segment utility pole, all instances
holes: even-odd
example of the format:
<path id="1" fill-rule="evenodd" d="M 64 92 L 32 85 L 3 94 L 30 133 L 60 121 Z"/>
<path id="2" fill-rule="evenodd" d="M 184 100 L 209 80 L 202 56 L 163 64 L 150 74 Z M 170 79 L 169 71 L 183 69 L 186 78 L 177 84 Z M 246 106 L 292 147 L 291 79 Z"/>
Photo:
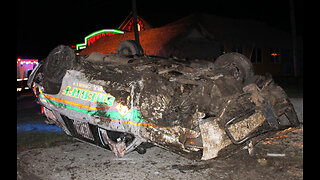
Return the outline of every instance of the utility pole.
<path id="1" fill-rule="evenodd" d="M 293 63 L 294 73 L 294 77 L 297 77 L 298 76 L 297 69 L 297 45 L 296 40 L 297 42 L 296 33 L 295 17 L 294 4 L 293 0 L 290 0 L 290 10 L 291 26 L 292 37 L 293 53 Z"/>
<path id="2" fill-rule="evenodd" d="M 133 20 L 133 26 L 135 38 L 136 45 L 137 45 L 140 52 L 138 54 L 142 55 L 144 54 L 143 49 L 140 43 L 139 38 L 139 33 L 138 29 L 137 16 L 136 4 L 136 0 L 132 0 L 132 4 Z"/>
<path id="3" fill-rule="evenodd" d="M 133 24 L 134 30 L 135 40 L 137 44 L 140 44 L 139 37 L 138 27 L 137 20 L 137 15 L 136 4 L 136 0 L 132 0 L 132 4 L 133 20 Z"/>

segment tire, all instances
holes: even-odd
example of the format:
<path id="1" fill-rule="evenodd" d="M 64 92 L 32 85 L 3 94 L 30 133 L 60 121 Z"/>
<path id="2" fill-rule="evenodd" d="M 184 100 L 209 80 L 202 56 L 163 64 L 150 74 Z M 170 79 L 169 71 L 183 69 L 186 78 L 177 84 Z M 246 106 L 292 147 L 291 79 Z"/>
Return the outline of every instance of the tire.
<path id="1" fill-rule="evenodd" d="M 126 40 L 121 42 L 120 42 L 118 46 L 117 45 L 116 53 L 122 56 L 129 56 L 138 55 L 140 56 L 144 54 L 143 50 L 140 44 L 136 43 L 136 41 L 132 40 Z"/>
<path id="2" fill-rule="evenodd" d="M 214 70 L 218 72 L 226 72 L 230 73 L 238 80 L 243 82 L 254 75 L 254 73 L 253 66 L 251 62 L 247 57 L 242 54 L 234 52 L 230 53 L 227 53 L 222 55 L 218 57 L 214 63 Z"/>
<path id="3" fill-rule="evenodd" d="M 51 94 L 55 94 L 59 92 L 61 86 L 62 80 L 67 70 L 72 68 L 75 64 L 76 60 L 75 54 L 73 50 L 67 46 L 61 45 L 59 45 L 51 51 L 45 60 L 44 65 L 44 82 L 45 80 L 44 87 L 46 92 Z"/>

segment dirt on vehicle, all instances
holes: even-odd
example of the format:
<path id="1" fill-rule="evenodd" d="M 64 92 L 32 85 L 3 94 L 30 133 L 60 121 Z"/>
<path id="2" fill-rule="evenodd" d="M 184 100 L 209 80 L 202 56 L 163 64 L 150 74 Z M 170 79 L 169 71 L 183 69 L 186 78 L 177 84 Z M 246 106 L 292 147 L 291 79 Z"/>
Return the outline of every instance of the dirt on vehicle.
<path id="1" fill-rule="evenodd" d="M 131 133 L 145 142 L 150 142 L 192 159 L 208 160 L 220 156 L 227 156 L 235 150 L 245 146 L 253 146 L 262 139 L 271 135 L 279 130 L 299 125 L 298 119 L 292 104 L 283 89 L 274 82 L 271 76 L 255 75 L 250 60 L 242 54 L 236 53 L 227 53 L 217 58 L 214 63 L 202 60 L 191 60 L 155 57 L 146 55 L 111 54 L 92 53 L 88 55 L 75 56 L 74 52 L 68 47 L 61 45 L 52 50 L 35 76 L 34 80 L 42 89 L 42 93 L 72 96 L 79 95 L 81 86 L 87 88 L 97 87 L 102 88 L 104 93 L 109 93 L 112 98 L 112 103 L 96 101 L 88 106 L 96 106 L 97 112 L 91 112 L 88 122 L 96 126 L 109 128 L 113 118 L 108 114 L 109 109 L 114 103 L 119 104 L 113 108 L 119 110 L 115 113 L 120 113 L 121 117 L 117 117 L 116 121 L 122 120 L 129 110 L 136 110 L 129 116 L 136 118 L 129 121 L 144 122 L 144 126 L 121 126 L 122 132 Z M 57 112 L 66 106 L 58 104 Z M 119 127 L 115 127 L 114 131 L 118 131 Z M 69 114 L 74 112 L 65 112 L 65 115 Z M 131 47 L 124 46 L 124 50 Z M 73 97 L 72 102 L 78 99 Z M 133 123 L 121 121 L 128 124 Z M 72 88 L 70 86 L 80 86 Z"/>
<path id="2" fill-rule="evenodd" d="M 78 93 L 78 98 L 72 97 L 81 87 L 88 93 L 90 88 L 99 88 L 100 93 L 108 93 L 114 103 L 95 101 L 85 106 L 98 111 L 86 111 L 86 118 L 80 119 L 92 125 L 116 131 L 120 128 L 122 133 L 132 133 L 136 138 L 140 138 L 144 148 L 149 147 L 144 155 L 139 155 L 135 152 L 130 152 L 125 156 L 114 153 L 117 157 L 113 156 L 112 152 L 82 143 L 68 143 L 45 149 L 39 148 L 23 151 L 18 154 L 18 178 L 23 177 L 54 179 L 142 179 L 180 179 L 184 178 L 209 179 L 302 179 L 302 129 L 293 105 L 283 89 L 274 82 L 271 76 L 255 75 L 250 60 L 240 53 L 228 53 L 221 56 L 213 63 L 201 60 L 186 60 L 139 55 L 106 54 L 94 53 L 87 55 L 75 56 L 73 51 L 61 45 L 52 50 L 43 65 L 35 76 L 34 81 L 41 90 L 42 101 L 49 102 L 44 98 L 59 99 L 60 103 L 48 104 L 46 108 L 54 107 L 54 110 L 67 116 L 72 113 L 75 118 L 83 118 L 77 112 L 66 110 L 66 105 L 60 102 L 70 102 L 74 104 L 83 103 Z M 128 112 L 129 108 L 136 111 L 135 119 L 125 119 L 123 115 L 116 122 L 108 113 L 112 111 L 119 113 Z M 101 138 L 90 137 L 99 146 Z M 109 126 L 116 123 L 122 125 L 113 129 Z M 111 103 L 115 108 L 110 111 Z M 129 124 L 140 124 L 134 127 Z M 68 100 L 62 99 L 69 95 Z M 117 109 L 118 105 L 125 108 Z M 64 123 L 69 122 L 61 118 Z M 152 144 L 157 146 L 148 147 Z"/>

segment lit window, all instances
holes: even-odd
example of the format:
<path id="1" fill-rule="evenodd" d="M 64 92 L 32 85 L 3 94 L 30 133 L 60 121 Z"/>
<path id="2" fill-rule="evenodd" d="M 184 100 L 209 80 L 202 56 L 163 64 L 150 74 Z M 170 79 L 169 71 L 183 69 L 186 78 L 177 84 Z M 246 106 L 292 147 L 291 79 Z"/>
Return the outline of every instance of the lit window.
<path id="1" fill-rule="evenodd" d="M 140 31 L 140 24 L 138 24 L 138 31 Z"/>
<path id="2" fill-rule="evenodd" d="M 269 50 L 270 58 L 270 63 L 275 64 L 279 64 L 280 62 L 280 49 L 276 48 L 277 49 L 271 49 Z"/>

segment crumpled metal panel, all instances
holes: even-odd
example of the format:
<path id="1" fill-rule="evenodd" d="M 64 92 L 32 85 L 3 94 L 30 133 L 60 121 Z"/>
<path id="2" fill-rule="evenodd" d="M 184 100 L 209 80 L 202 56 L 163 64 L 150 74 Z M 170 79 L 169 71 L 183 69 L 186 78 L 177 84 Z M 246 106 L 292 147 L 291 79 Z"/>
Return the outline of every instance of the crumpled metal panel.
<path id="1" fill-rule="evenodd" d="M 73 120 L 90 124 L 98 128 L 118 132 L 129 133 L 135 136 L 134 145 L 124 148 L 124 144 L 114 144 L 108 141 L 108 137 L 105 138 L 111 149 L 117 156 L 122 157 L 125 151 L 131 151 L 142 142 L 150 142 L 190 158 L 200 155 L 200 160 L 206 160 L 218 157 L 220 152 L 232 145 L 239 145 L 248 140 L 268 131 L 272 128 L 276 130 L 282 127 L 277 118 L 284 114 L 294 123 L 296 116 L 291 104 L 283 90 L 272 82 L 272 79 L 261 76 L 252 76 L 251 72 L 242 74 L 236 66 L 236 62 L 227 64 L 220 61 L 223 66 L 228 66 L 233 71 L 226 71 L 222 68 L 213 70 L 211 62 L 183 62 L 179 60 L 150 57 L 135 57 L 131 59 L 110 54 L 103 56 L 103 60 L 95 62 L 88 61 L 79 56 L 79 61 L 66 71 L 57 94 L 51 94 L 43 87 L 50 87 L 45 80 L 44 73 L 38 68 L 38 74 L 34 75 L 38 82 L 36 86 L 40 89 L 39 99 L 45 107 Z M 56 90 L 58 86 L 52 86 Z M 121 60 L 121 62 L 114 60 L 109 59 Z"/>

